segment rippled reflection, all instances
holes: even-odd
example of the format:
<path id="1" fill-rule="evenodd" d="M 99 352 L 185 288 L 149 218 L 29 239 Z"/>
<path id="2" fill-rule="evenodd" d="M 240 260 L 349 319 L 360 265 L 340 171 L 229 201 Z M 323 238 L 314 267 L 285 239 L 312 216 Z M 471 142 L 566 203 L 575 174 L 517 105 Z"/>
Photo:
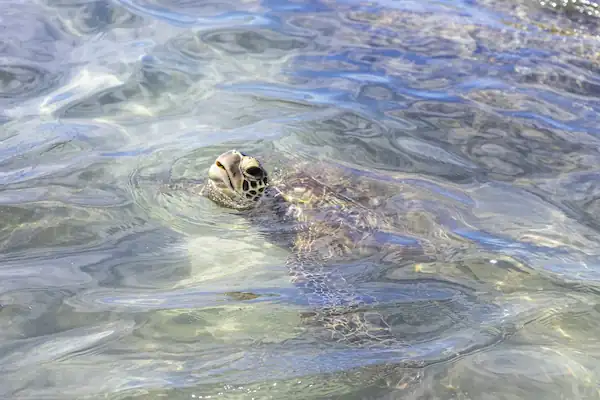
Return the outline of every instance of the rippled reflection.
<path id="1" fill-rule="evenodd" d="M 181 1 L 43 1 L 25 3 L 1 2 L 0 131 L 0 281 L 0 397 L 25 399 L 276 398 L 496 398 L 511 399 L 598 398 L 599 264 L 598 111 L 598 5 L 592 1 L 375 2 Z M 363 346 L 336 340 L 314 314 L 328 299 L 309 297 L 303 286 L 292 284 L 286 266 L 292 250 L 285 245 L 303 226 L 276 224 L 268 212 L 253 219 L 219 207 L 197 193 L 215 156 L 233 147 L 261 158 L 276 183 L 301 173 L 317 178 L 344 197 L 343 207 L 374 212 L 377 218 L 368 253 L 326 265 L 331 277 L 357 293 L 361 307 L 341 310 L 343 320 L 385 325 L 396 341 L 384 346 Z M 327 237 L 314 248 L 326 248 Z"/>

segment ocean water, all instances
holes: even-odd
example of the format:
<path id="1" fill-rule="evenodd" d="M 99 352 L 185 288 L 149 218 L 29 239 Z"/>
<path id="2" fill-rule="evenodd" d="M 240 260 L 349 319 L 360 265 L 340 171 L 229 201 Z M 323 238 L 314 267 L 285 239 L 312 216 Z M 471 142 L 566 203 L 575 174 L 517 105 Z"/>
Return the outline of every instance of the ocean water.
<path id="1" fill-rule="evenodd" d="M 476 0 L 402 1 L 320 1 L 4 0 L 0 2 L 0 182 L 0 399 L 600 399 L 600 132 L 598 115 L 600 110 L 600 6 L 592 1 Z M 376 256 L 331 266 L 364 295 L 376 298 L 368 312 L 382 314 L 402 345 L 360 346 L 333 339 L 307 316 L 313 309 L 302 289 L 291 282 L 286 263 L 292 251 L 268 240 L 248 219 L 189 192 L 169 189 L 168 183 L 182 179 L 202 181 L 216 156 L 231 147 L 258 156 L 268 169 L 293 174 L 304 161 L 324 162 L 329 168 L 375 186 L 349 186 L 347 194 L 369 199 L 397 224 L 377 239 L 386 244 Z M 427 248 L 427 260 L 406 249 Z"/>

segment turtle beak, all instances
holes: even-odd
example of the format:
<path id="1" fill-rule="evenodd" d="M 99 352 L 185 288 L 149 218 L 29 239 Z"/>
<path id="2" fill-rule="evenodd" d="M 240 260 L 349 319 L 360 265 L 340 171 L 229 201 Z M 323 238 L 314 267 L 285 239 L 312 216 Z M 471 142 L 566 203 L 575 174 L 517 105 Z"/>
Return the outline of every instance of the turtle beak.
<path id="1" fill-rule="evenodd" d="M 243 156 L 239 152 L 232 150 L 220 155 L 209 169 L 208 177 L 215 185 L 215 186 L 226 194 L 231 196 L 239 192 L 242 185 L 242 174 L 240 169 L 240 165 Z"/>

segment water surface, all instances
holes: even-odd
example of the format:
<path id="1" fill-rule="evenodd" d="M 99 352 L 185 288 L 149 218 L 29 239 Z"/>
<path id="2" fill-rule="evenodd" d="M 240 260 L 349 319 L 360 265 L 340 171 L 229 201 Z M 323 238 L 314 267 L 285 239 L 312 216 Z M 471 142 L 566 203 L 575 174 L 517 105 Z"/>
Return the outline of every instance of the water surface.
<path id="1" fill-rule="evenodd" d="M 294 399 L 325 398 L 372 399 L 600 399 L 599 374 L 600 193 L 598 9 L 596 3 L 518 1 L 263 1 L 39 0 L 1 3 L 0 132 L 0 219 L 0 397 L 8 399 Z M 291 283 L 285 264 L 291 250 L 271 243 L 244 217 L 188 193 L 168 191 L 166 184 L 177 179 L 202 179 L 217 155 L 233 147 L 261 157 L 267 168 L 290 172 L 302 161 L 327 161 L 333 170 L 377 184 L 381 191 L 361 195 L 379 199 L 380 209 L 398 221 L 394 233 L 378 237 L 389 246 L 377 256 L 336 266 L 346 280 L 367 295 L 378 299 L 372 309 L 384 316 L 404 344 L 370 348 L 332 341 L 304 317 L 311 309 L 304 292 Z M 425 259 L 406 250 L 418 242 L 428 255 Z"/>

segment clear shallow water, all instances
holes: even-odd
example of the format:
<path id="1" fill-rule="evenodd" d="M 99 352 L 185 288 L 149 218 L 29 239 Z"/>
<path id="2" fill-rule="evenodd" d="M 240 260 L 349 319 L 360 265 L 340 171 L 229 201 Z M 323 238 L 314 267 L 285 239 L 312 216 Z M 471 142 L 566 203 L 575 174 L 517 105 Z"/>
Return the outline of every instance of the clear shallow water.
<path id="1" fill-rule="evenodd" d="M 2 7 L 1 127 L 0 258 L 0 396 L 17 399 L 291 398 L 598 399 L 599 261 L 598 115 L 599 101 L 597 17 L 583 14 L 576 6 L 554 7 L 533 2 L 272 2 L 4 1 Z M 266 165 L 286 170 L 299 160 L 328 159 L 332 167 L 380 183 L 386 213 L 398 216 L 398 239 L 409 220 L 412 236 L 430 244 L 432 259 L 424 263 L 399 250 L 409 239 L 376 257 L 345 265 L 341 273 L 357 287 L 380 300 L 377 308 L 409 346 L 377 349 L 347 347 L 324 339 L 302 316 L 310 309 L 302 292 L 291 284 L 284 264 L 290 250 L 269 244 L 246 220 L 203 199 L 162 190 L 170 178 L 201 178 L 216 155 L 232 146 L 260 156 Z M 259 297 L 248 299 L 230 292 L 249 292 Z"/>

